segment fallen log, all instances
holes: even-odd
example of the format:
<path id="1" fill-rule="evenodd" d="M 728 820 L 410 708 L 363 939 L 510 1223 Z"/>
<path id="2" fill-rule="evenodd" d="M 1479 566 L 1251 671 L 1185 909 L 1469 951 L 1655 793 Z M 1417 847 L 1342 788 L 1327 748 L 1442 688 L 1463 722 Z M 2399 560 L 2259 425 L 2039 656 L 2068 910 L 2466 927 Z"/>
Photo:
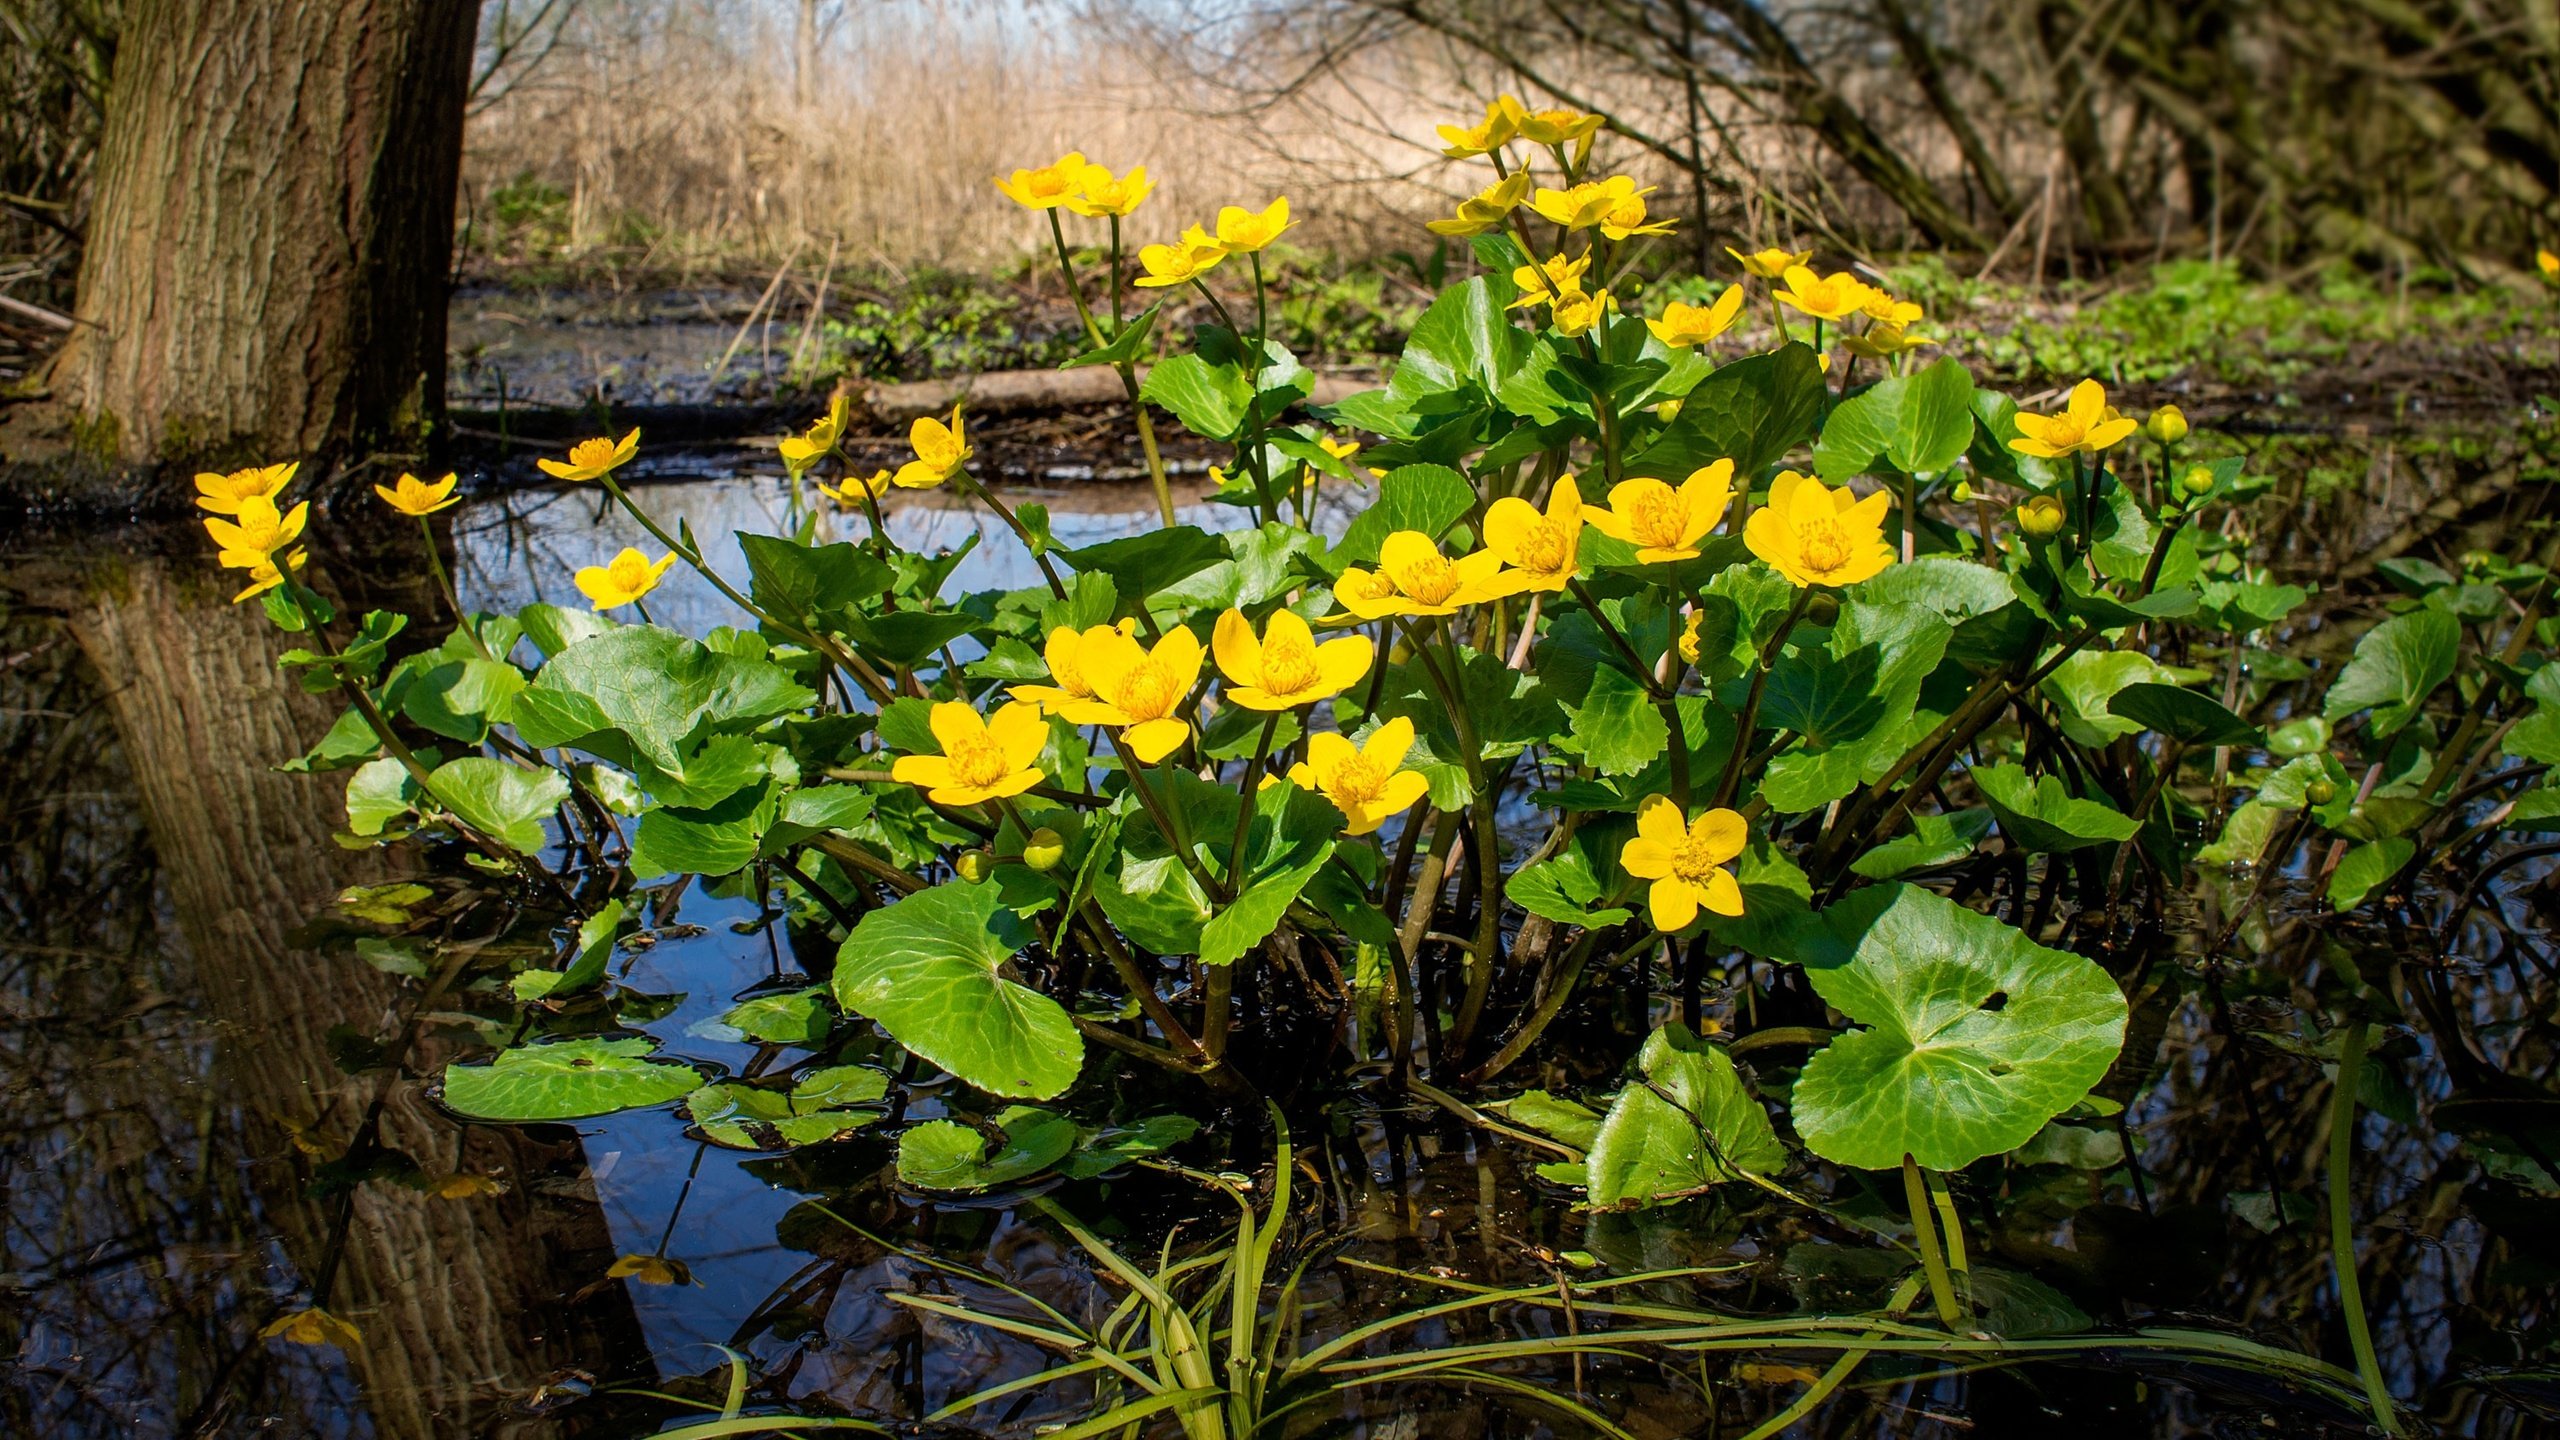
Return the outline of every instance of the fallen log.
<path id="1" fill-rule="evenodd" d="M 855 421 L 900 428 L 921 416 L 947 414 L 955 403 L 965 401 L 968 414 L 990 416 L 1085 408 L 1125 402 L 1126 393 L 1118 374 L 1104 366 L 1067 370 L 1017 370 L 912 382 L 873 383 L 851 378 L 839 383 L 834 393 L 848 400 Z M 1319 374 L 1309 403 L 1329 405 L 1378 383 L 1372 379 L 1340 374 Z"/>

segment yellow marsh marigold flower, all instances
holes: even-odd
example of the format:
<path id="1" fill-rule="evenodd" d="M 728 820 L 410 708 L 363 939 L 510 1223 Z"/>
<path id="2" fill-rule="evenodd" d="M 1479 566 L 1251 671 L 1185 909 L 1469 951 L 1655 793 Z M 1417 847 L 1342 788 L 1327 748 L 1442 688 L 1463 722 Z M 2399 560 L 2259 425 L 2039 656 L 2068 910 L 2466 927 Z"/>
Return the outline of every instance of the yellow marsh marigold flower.
<path id="1" fill-rule="evenodd" d="M 2105 388 L 2093 379 L 2085 379 L 2071 390 L 2063 413 L 2047 416 L 2020 413 L 2014 418 L 2020 437 L 2007 442 L 2011 450 L 2038 458 L 2057 458 L 2076 453 L 2098 454 L 2130 437 L 2138 429 L 2136 422 L 2107 405 Z"/>
<path id="2" fill-rule="evenodd" d="M 280 495 L 298 469 L 298 461 L 281 464 L 243 469 L 226 474 L 200 473 L 194 478 L 198 496 L 195 503 L 204 510 L 221 515 L 236 515 L 243 501 L 255 498 L 271 500 Z"/>
<path id="3" fill-rule="evenodd" d="M 574 583 L 599 612 L 634 603 L 653 590 L 677 557 L 672 552 L 653 563 L 638 549 L 626 547 L 605 565 L 583 567 L 574 574 Z"/>
<path id="4" fill-rule="evenodd" d="M 985 720 L 966 702 L 948 701 L 935 704 L 929 713 L 929 726 L 943 753 L 936 755 L 911 755 L 898 758 L 892 766 L 892 779 L 925 788 L 930 800 L 945 805 L 965 805 L 1023 793 L 1043 777 L 1037 763 L 1050 735 L 1038 706 L 1018 700 L 1007 704 Z"/>
<path id="5" fill-rule="evenodd" d="M 1368 673 L 1376 648 L 1368 635 L 1350 634 L 1317 644 L 1305 619 L 1285 609 L 1272 613 L 1260 638 L 1243 612 L 1231 608 L 1220 616 L 1213 631 L 1212 646 L 1217 665 L 1228 682 L 1225 698 L 1245 708 L 1262 711 L 1291 710 L 1338 694 Z"/>
<path id="6" fill-rule="evenodd" d="M 1560 332 L 1569 337 L 1579 336 L 1599 324 L 1606 315 L 1617 310 L 1617 301 L 1606 289 L 1593 293 L 1568 293 L 1557 298 L 1552 314 L 1553 323 Z"/>
<path id="7" fill-rule="evenodd" d="M 1880 288 L 1870 287 L 1868 296 L 1861 307 L 1861 312 L 1878 323 L 1907 329 L 1923 320 L 1923 309 L 1918 304 L 1898 299 Z"/>
<path id="8" fill-rule="evenodd" d="M 1588 140 L 1605 122 L 1604 116 L 1563 108 L 1529 111 L 1517 101 L 1505 96 L 1499 103 L 1506 107 L 1521 138 L 1535 144 L 1557 146 Z"/>
<path id="9" fill-rule="evenodd" d="M 582 440 L 572 447 L 565 462 L 542 458 L 537 461 L 538 467 L 545 473 L 559 479 L 580 482 L 600 479 L 627 462 L 635 456 L 640 430 L 635 427 L 618 441 L 599 437 Z"/>
<path id="10" fill-rule="evenodd" d="M 1335 599 L 1346 611 L 1363 620 L 1392 615 L 1454 615 L 1460 608 L 1510 594 L 1498 576 L 1503 557 L 1487 548 L 1453 560 L 1443 556 L 1429 535 L 1406 529 L 1391 533 L 1381 545 L 1379 565 L 1374 572 L 1354 567 L 1345 570 L 1335 585 Z"/>
<path id="11" fill-rule="evenodd" d="M 453 494 L 459 478 L 451 472 L 440 481 L 431 483 L 420 480 L 417 476 L 403 472 L 394 486 L 374 485 L 375 493 L 383 502 L 402 514 L 421 519 L 459 503 Z"/>
<path id="12" fill-rule="evenodd" d="M 1064 199 L 1066 207 L 1078 214 L 1093 217 L 1124 217 L 1133 213 L 1154 188 L 1143 166 L 1134 166 L 1125 175 L 1114 178 L 1107 166 L 1087 164 L 1081 172 L 1076 191 Z"/>
<path id="13" fill-rule="evenodd" d="M 839 485 L 831 486 L 822 481 L 816 482 L 816 487 L 820 493 L 847 510 L 862 508 L 864 495 L 876 501 L 892 486 L 892 472 L 884 466 L 868 476 L 847 474 Z"/>
<path id="14" fill-rule="evenodd" d="M 1150 651 L 1119 631 L 1086 632 L 1079 645 L 1075 663 L 1095 698 L 1064 706 L 1064 718 L 1076 725 L 1099 724 L 1119 729 L 1124 742 L 1141 763 L 1152 764 L 1179 748 L 1189 736 L 1190 726 L 1177 715 L 1196 683 L 1205 653 L 1190 631 L 1178 626 L 1167 630 Z"/>
<path id="15" fill-rule="evenodd" d="M 1163 288 L 1189 283 L 1216 267 L 1227 257 L 1228 251 L 1206 233 L 1201 226 L 1194 224 L 1186 229 L 1176 244 L 1152 244 L 1141 247 L 1138 259 L 1145 273 L 1133 282 L 1138 288 Z"/>
<path id="16" fill-rule="evenodd" d="M 1538 187 L 1531 203 L 1532 209 L 1543 218 L 1568 230 L 1588 228 L 1599 224 L 1617 202 L 1617 198 L 1602 181 L 1585 181 L 1566 190 Z M 1633 181 L 1626 180 L 1627 189 L 1633 190 Z"/>
<path id="17" fill-rule="evenodd" d="M 1226 253 L 1243 254 L 1262 250 L 1292 225 L 1287 198 L 1280 196 L 1259 212 L 1236 206 L 1222 206 L 1216 218 L 1216 242 Z"/>
<path id="18" fill-rule="evenodd" d="M 2547 280 L 2560 280 L 2560 255 L 2546 249 L 2537 251 L 2536 262 L 2540 274 Z"/>
<path id="19" fill-rule="evenodd" d="M 1782 278 L 1789 269 L 1804 266 L 1812 259 L 1813 251 L 1793 252 L 1772 246 L 1747 255 L 1727 246 L 1727 253 L 1737 260 L 1749 276 L 1774 281 Z"/>
<path id="20" fill-rule="evenodd" d="M 1644 196 L 1653 193 L 1654 187 L 1639 189 L 1627 177 L 1619 176 L 1602 183 L 1611 203 L 1599 222 L 1603 235 L 1610 239 L 1622 241 L 1637 235 L 1665 234 L 1672 230 L 1674 222 L 1667 220 L 1648 222 L 1648 211 Z"/>
<path id="21" fill-rule="evenodd" d="M 845 428 L 849 415 L 849 400 L 838 395 L 831 402 L 827 414 L 813 423 L 804 435 L 784 437 L 779 443 L 779 453 L 788 471 L 794 476 L 801 475 L 834 450 Z"/>
<path id="22" fill-rule="evenodd" d="M 1513 567 L 1499 578 L 1509 593 L 1562 590 L 1577 574 L 1579 536 L 1586 519 L 1577 484 L 1571 474 L 1557 478 L 1544 512 L 1524 498 L 1506 496 L 1495 500 L 1486 512 L 1483 527 L 1484 547 Z"/>
<path id="23" fill-rule="evenodd" d="M 1051 631 L 1044 645 L 1044 658 L 1053 683 L 1048 685 L 1016 685 L 1011 692 L 1015 698 L 1037 704 L 1044 714 L 1058 715 L 1072 704 L 1097 698 L 1082 669 L 1079 659 L 1100 636 L 1115 634 L 1126 639 L 1135 629 L 1134 617 L 1112 625 L 1100 625 L 1080 631 L 1071 626 L 1061 626 Z"/>
<path id="24" fill-rule="evenodd" d="M 1636 546 L 1636 559 L 1641 563 L 1683 560 L 1699 555 L 1702 543 L 1724 516 L 1731 500 L 1734 465 L 1728 458 L 1697 469 L 1676 488 L 1658 478 L 1632 478 L 1611 487 L 1608 508 L 1585 505 L 1583 517 L 1604 534 Z"/>
<path id="25" fill-rule="evenodd" d="M 241 501 L 233 519 L 209 518 L 202 523 L 219 550 L 218 563 L 226 568 L 251 569 L 267 561 L 276 552 L 285 548 L 300 536 L 308 519 L 309 502 L 300 502 L 289 512 L 280 512 L 274 501 L 266 497 L 251 497 Z"/>
<path id="26" fill-rule="evenodd" d="M 1438 235 L 1463 238 L 1482 234 L 1500 227 L 1508 217 L 1529 195 L 1532 183 L 1526 171 L 1516 171 L 1511 175 L 1458 204 L 1454 218 L 1426 221 L 1426 228 Z"/>
<path id="27" fill-rule="evenodd" d="M 262 1339 L 281 1339 L 304 1346 L 330 1346 L 350 1350 L 361 1344 L 361 1333 L 354 1324 L 323 1309 L 315 1307 L 286 1313 L 262 1328 L 259 1334 Z"/>
<path id="28" fill-rule="evenodd" d="M 1748 837 L 1747 824 L 1735 810 L 1718 808 L 1685 823 L 1681 808 L 1667 796 L 1648 796 L 1637 813 L 1637 835 L 1623 846 L 1619 861 L 1632 878 L 1651 881 L 1647 904 L 1656 929 L 1666 932 L 1682 930 L 1696 918 L 1701 907 L 1720 916 L 1742 915 L 1745 901 L 1735 876 L 1724 867 L 1743 853 Z"/>
<path id="29" fill-rule="evenodd" d="M 1541 264 L 1516 267 L 1512 278 L 1521 295 L 1507 308 L 1516 309 L 1557 302 L 1559 297 L 1582 294 L 1581 278 L 1591 263 L 1588 253 L 1576 260 L 1557 254 Z"/>
<path id="30" fill-rule="evenodd" d="M 909 442 L 916 459 L 901 466 L 891 479 L 900 488 L 928 488 L 945 483 L 960 471 L 975 452 L 966 442 L 961 406 L 955 405 L 948 424 L 928 416 L 915 418 L 910 427 Z"/>
<path id="31" fill-rule="evenodd" d="M 1415 739 L 1415 728 L 1409 718 L 1397 717 L 1377 727 L 1361 746 L 1335 731 L 1317 732 L 1308 738 L 1308 759 L 1292 766 L 1288 777 L 1299 786 L 1315 789 L 1346 816 L 1345 834 L 1355 836 L 1373 833 L 1388 819 L 1410 808 L 1427 794 L 1428 783 L 1420 773 L 1400 768 Z"/>
<path id="32" fill-rule="evenodd" d="M 1692 609 L 1688 615 L 1676 643 L 1678 652 L 1683 662 L 1693 667 L 1699 664 L 1702 652 L 1701 629 L 1705 612 L 1701 609 Z"/>
<path id="33" fill-rule="evenodd" d="M 1882 521 L 1892 502 L 1882 489 L 1860 500 L 1847 485 L 1834 490 L 1795 471 L 1784 471 L 1773 481 L 1768 504 L 1752 514 L 1744 529 L 1748 549 L 1797 586 L 1849 586 L 1872 576 L 1896 560 L 1895 550 L 1882 537 Z"/>
<path id="34" fill-rule="evenodd" d="M 2031 538 L 2048 539 L 2061 532 L 2067 522 L 2067 511 L 2057 496 L 2037 495 L 2029 498 L 2016 509 L 2015 518 L 2020 529 Z"/>
<path id="35" fill-rule="evenodd" d="M 1744 288 L 1737 284 L 1728 287 L 1707 306 L 1699 307 L 1675 301 L 1667 304 L 1660 319 L 1648 319 L 1646 324 L 1656 338 L 1671 348 L 1688 348 L 1711 340 L 1729 328 L 1738 315 L 1744 301 Z"/>
<path id="36" fill-rule="evenodd" d="M 281 585 L 284 578 L 283 572 L 271 558 L 246 567 L 250 584 L 232 597 L 231 603 L 238 604 Z M 286 558 L 285 565 L 298 574 L 306 566 L 307 551 L 295 549 Z"/>
<path id="37" fill-rule="evenodd" d="M 1487 104 L 1484 120 L 1473 128 L 1444 124 L 1435 127 L 1444 144 L 1443 156 L 1454 159 L 1464 159 L 1491 153 L 1506 144 L 1517 135 L 1517 102 L 1505 103 L 1509 97 Z"/>
<path id="38" fill-rule="evenodd" d="M 1927 337 L 1907 334 L 1903 327 L 1879 322 L 1863 334 L 1844 336 L 1842 344 L 1855 355 L 1877 360 L 1888 359 L 1924 347 L 1936 345 L 1936 340 Z"/>
<path id="39" fill-rule="evenodd" d="M 1801 264 L 1787 267 L 1783 277 L 1785 288 L 1776 292 L 1775 299 L 1816 320 L 1836 322 L 1861 313 L 1871 291 L 1870 287 L 1846 272 L 1834 272 L 1826 276 L 1819 276 Z"/>
<path id="40" fill-rule="evenodd" d="M 1008 178 L 997 178 L 993 182 L 1003 194 L 1026 208 L 1044 210 L 1057 208 L 1077 193 L 1088 163 L 1081 152 L 1069 151 L 1053 164 L 1033 169 L 1015 169 Z"/>

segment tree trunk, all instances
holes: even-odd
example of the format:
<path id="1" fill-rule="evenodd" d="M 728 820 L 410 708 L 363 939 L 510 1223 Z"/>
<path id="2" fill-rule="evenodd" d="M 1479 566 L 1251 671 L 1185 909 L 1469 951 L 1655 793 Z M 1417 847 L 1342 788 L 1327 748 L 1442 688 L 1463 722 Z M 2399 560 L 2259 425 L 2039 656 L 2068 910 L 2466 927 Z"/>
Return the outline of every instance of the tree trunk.
<path id="1" fill-rule="evenodd" d="M 451 244 L 463 111 L 480 0 L 131 0 L 115 63 L 79 293 L 83 321 L 52 371 L 57 390 L 76 412 L 82 447 L 98 460 L 233 462 L 416 445 L 441 409 Z"/>

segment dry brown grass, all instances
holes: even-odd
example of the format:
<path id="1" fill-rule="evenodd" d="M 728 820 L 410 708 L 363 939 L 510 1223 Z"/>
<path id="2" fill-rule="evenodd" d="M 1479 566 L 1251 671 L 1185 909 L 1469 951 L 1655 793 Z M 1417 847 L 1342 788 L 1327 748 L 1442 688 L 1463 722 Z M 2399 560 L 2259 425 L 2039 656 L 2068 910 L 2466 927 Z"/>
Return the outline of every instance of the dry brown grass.
<path id="1" fill-rule="evenodd" d="M 1329 78 L 1301 104 L 1247 107 L 1231 103 L 1217 77 L 1188 71 L 1092 14 L 942 0 L 854 0 L 826 34 L 809 104 L 796 100 L 790 25 L 796 7 L 781 0 L 589 0 L 549 58 L 474 113 L 467 139 L 465 214 L 487 221 L 496 189 L 529 174 L 568 193 L 567 216 L 553 240 L 571 251 L 638 241 L 666 262 L 707 256 L 814 259 L 836 245 L 846 266 L 994 268 L 1048 244 L 1045 224 L 999 196 L 989 177 L 1076 148 L 1116 168 L 1145 163 L 1158 189 L 1131 226 L 1129 244 L 1159 239 L 1225 205 L 1290 195 L 1304 245 L 1353 255 L 1415 246 L 1419 220 L 1482 178 L 1453 171 L 1422 143 L 1451 107 L 1414 100 L 1409 57 L 1372 57 L 1358 72 Z"/>

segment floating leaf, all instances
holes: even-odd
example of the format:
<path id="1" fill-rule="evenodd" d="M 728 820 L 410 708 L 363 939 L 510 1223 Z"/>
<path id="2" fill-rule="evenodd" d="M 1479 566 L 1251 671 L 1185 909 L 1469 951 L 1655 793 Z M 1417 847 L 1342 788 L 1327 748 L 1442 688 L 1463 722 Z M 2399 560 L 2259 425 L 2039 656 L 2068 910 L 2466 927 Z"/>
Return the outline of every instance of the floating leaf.
<path id="1" fill-rule="evenodd" d="M 708 1138 L 722 1145 L 740 1149 L 771 1150 L 825 1143 L 880 1120 L 881 1111 L 841 1108 L 871 1104 L 887 1095 L 888 1076 L 865 1067 L 844 1066 L 821 1070 L 788 1091 L 738 1082 L 722 1082 L 704 1086 L 686 1098 L 685 1111 Z"/>
<path id="2" fill-rule="evenodd" d="M 1055 1000 L 999 975 L 999 968 L 1032 937 L 1020 919 L 1001 909 L 998 887 L 953 882 L 925 890 L 864 916 L 842 944 L 833 988 L 840 1007 L 874 1020 L 904 1047 L 966 1082 L 992 1094 L 1046 1099 L 1072 1085 L 1081 1066 L 1082 1042 L 1069 1015 Z"/>
<path id="3" fill-rule="evenodd" d="M 1809 1148 L 1836 1163 L 1870 1169 L 1894 1168 L 1906 1152 L 1931 1169 L 1952 1170 L 2015 1148 L 2080 1099 L 2103 1077 L 2122 1045 L 2128 1007 L 2108 974 L 2083 957 L 2039 946 L 2019 930 L 1916 887 L 1897 884 L 1862 890 L 1819 914 L 1803 933 L 1796 957 L 1823 999 L 1862 1027 L 1833 1040 L 1809 1059 L 1791 1094 L 1795 1126 Z"/>
<path id="4" fill-rule="evenodd" d="M 1071 1120 L 1038 1107 L 1011 1106 L 993 1118 L 1005 1141 L 996 1147 L 978 1129 L 949 1120 L 929 1121 L 901 1133 L 896 1163 L 900 1182 L 926 1190 L 981 1191 L 1030 1178 L 1058 1164 L 1076 1148 L 1081 1132 Z"/>
<path id="5" fill-rule="evenodd" d="M 703 1084 L 703 1076 L 690 1065 L 651 1058 L 658 1042 L 646 1036 L 592 1037 L 523 1045 L 500 1051 L 488 1064 L 447 1066 L 444 1075 L 444 1104 L 459 1113 L 481 1119 L 508 1121 L 553 1121 L 579 1118 L 656 1105 L 683 1097 Z"/>

